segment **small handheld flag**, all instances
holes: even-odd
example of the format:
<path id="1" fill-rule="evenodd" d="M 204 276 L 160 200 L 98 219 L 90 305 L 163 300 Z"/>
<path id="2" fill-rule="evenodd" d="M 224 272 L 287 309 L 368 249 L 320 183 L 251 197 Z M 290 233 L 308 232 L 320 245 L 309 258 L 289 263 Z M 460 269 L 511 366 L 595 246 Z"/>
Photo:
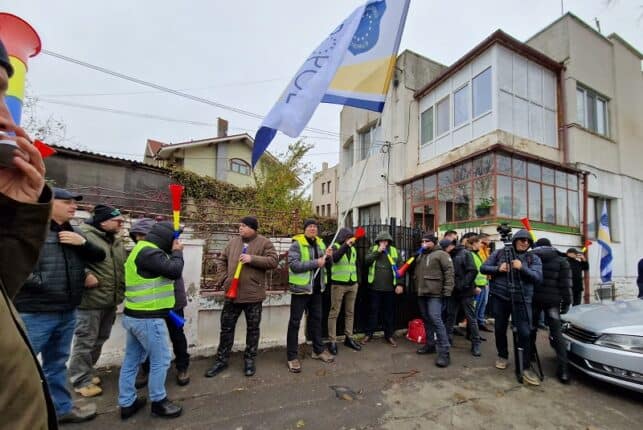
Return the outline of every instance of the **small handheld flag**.
<path id="1" fill-rule="evenodd" d="M 48 145 L 43 142 L 39 140 L 34 140 L 34 143 L 33 143 L 35 147 L 41 155 L 43 159 L 48 157 L 56 153 L 57 151 Z"/>
<path id="2" fill-rule="evenodd" d="M 422 252 L 423 248 L 421 247 L 420 247 L 415 254 L 406 261 L 397 271 L 397 276 L 398 278 L 402 278 L 405 274 L 408 269 L 418 255 L 419 256 Z"/>
<path id="3" fill-rule="evenodd" d="M 356 229 L 353 237 L 351 239 L 358 240 L 366 235 L 366 232 L 364 228 L 362 227 L 357 227 L 357 229 Z"/>
<path id="4" fill-rule="evenodd" d="M 584 246 L 581 251 L 583 253 L 585 253 L 590 246 L 592 245 L 592 241 L 588 240 L 586 240 Z"/>
<path id="5" fill-rule="evenodd" d="M 177 314 L 172 310 L 170 310 L 168 314 L 170 320 L 174 325 L 174 326 L 178 328 L 182 328 L 183 327 L 185 323 L 185 319 L 179 315 Z"/>
<path id="6" fill-rule="evenodd" d="M 172 202 L 173 220 L 174 234 L 174 238 L 178 239 L 180 232 L 180 219 L 181 201 L 184 188 L 181 184 L 170 184 L 169 186 Z"/>
<path id="7" fill-rule="evenodd" d="M 225 295 L 226 299 L 236 299 L 238 295 L 238 288 L 240 275 L 243 264 L 240 260 L 237 264 L 233 278 L 233 279 L 229 288 Z M 244 244 L 241 255 L 246 254 L 248 245 Z"/>
<path id="8" fill-rule="evenodd" d="M 521 219 L 521 222 L 525 228 L 526 229 L 527 229 L 530 234 L 531 237 L 534 242 L 536 241 L 536 238 L 534 233 L 532 229 L 528 218 L 526 217 Z"/>

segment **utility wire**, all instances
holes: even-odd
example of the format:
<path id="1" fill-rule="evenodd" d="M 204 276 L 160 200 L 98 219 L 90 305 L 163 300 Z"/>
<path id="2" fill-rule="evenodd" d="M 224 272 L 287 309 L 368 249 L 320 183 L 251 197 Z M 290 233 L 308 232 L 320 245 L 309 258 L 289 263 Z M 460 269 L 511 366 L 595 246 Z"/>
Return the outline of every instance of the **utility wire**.
<path id="1" fill-rule="evenodd" d="M 194 101 L 257 119 L 262 120 L 264 117 L 258 114 L 238 108 L 213 101 L 205 98 L 192 95 L 184 92 L 160 85 L 134 77 L 123 74 L 109 69 L 76 59 L 51 51 L 43 49 L 41 52 L 46 55 L 100 72 L 144 86 L 152 88 Z M 309 127 L 304 128 L 312 132 L 334 136 L 339 136 L 339 133 L 333 132 L 326 130 Z"/>

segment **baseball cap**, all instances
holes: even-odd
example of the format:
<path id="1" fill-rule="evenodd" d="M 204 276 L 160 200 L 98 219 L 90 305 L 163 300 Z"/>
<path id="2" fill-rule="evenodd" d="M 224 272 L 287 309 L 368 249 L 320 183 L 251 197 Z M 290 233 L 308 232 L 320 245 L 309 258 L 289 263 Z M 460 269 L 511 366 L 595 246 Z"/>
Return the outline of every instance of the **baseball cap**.
<path id="1" fill-rule="evenodd" d="M 80 201 L 83 199 L 82 195 L 75 193 L 71 192 L 68 190 L 62 188 L 58 188 L 54 187 L 53 190 L 54 195 L 54 199 L 65 200 L 73 200 Z"/>

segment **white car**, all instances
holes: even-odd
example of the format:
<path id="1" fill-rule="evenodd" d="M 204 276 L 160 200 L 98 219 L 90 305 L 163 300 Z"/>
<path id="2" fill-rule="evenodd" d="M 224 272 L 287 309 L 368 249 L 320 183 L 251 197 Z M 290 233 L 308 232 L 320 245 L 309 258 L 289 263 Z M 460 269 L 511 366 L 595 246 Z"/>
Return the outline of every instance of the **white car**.
<path id="1" fill-rule="evenodd" d="M 590 376 L 628 389 L 643 393 L 643 299 L 575 306 L 567 314 L 563 315 L 563 335 L 566 341 L 570 364 Z"/>

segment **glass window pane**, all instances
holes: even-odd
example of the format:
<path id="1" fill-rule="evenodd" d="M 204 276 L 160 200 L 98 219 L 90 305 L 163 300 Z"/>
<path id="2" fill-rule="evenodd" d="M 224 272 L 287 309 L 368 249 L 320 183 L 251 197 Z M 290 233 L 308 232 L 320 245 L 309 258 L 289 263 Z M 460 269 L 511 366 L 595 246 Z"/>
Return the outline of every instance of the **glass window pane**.
<path id="1" fill-rule="evenodd" d="M 574 191 L 578 189 L 578 179 L 577 175 L 573 174 L 568 174 L 567 179 L 568 188 Z"/>
<path id="2" fill-rule="evenodd" d="M 424 192 L 426 193 L 436 188 L 436 175 L 431 175 L 424 178 L 423 177 L 424 187 Z"/>
<path id="3" fill-rule="evenodd" d="M 579 203 L 578 192 L 574 191 L 568 191 L 568 225 L 575 227 L 579 227 L 580 224 L 579 219 Z"/>
<path id="4" fill-rule="evenodd" d="M 497 170 L 498 173 L 502 173 L 506 174 L 511 175 L 512 171 L 511 164 L 511 157 L 507 155 L 501 154 L 497 154 L 496 156 Z"/>
<path id="5" fill-rule="evenodd" d="M 513 179 L 513 218 L 523 218 L 527 216 L 527 184 L 526 180 L 522 179 Z"/>
<path id="6" fill-rule="evenodd" d="M 564 172 L 556 169 L 555 174 L 555 185 L 562 187 L 567 187 L 567 174 Z"/>
<path id="7" fill-rule="evenodd" d="M 441 188 L 438 195 L 439 205 L 439 223 L 445 223 L 454 221 L 454 190 L 451 186 L 446 188 Z"/>
<path id="8" fill-rule="evenodd" d="M 585 93 L 583 89 L 577 88 L 577 98 L 576 102 L 577 118 L 577 123 L 585 127 L 586 126 L 585 115 Z"/>
<path id="9" fill-rule="evenodd" d="M 597 119 L 596 120 L 596 130 L 598 134 L 606 135 L 606 129 L 607 131 L 606 122 L 606 105 L 604 101 L 600 99 L 597 99 L 596 102 L 597 103 L 596 108 Z"/>
<path id="10" fill-rule="evenodd" d="M 493 209 L 495 201 L 493 190 L 493 176 L 485 176 L 474 180 L 474 199 L 475 213 L 476 217 L 481 218 L 489 216 L 493 214 Z"/>
<path id="11" fill-rule="evenodd" d="M 461 184 L 460 184 L 455 187 L 454 210 L 454 217 L 455 221 L 463 221 L 471 219 L 471 182 L 466 182 Z"/>
<path id="12" fill-rule="evenodd" d="M 482 176 L 488 174 L 492 171 L 493 165 L 493 154 L 487 154 L 476 158 L 473 162 L 473 168 L 475 176 Z"/>
<path id="13" fill-rule="evenodd" d="M 491 110 L 491 97 L 492 93 L 491 88 L 491 68 L 489 68 L 473 78 L 473 82 L 472 86 L 473 90 L 473 116 L 474 118 L 490 110 Z"/>
<path id="14" fill-rule="evenodd" d="M 541 168 L 539 164 L 533 162 L 529 162 L 528 165 L 528 179 L 536 181 L 541 181 Z"/>
<path id="15" fill-rule="evenodd" d="M 421 116 L 421 143 L 424 144 L 429 142 L 433 140 L 433 107 L 431 107 L 424 111 Z"/>
<path id="16" fill-rule="evenodd" d="M 513 174 L 514 176 L 524 178 L 526 175 L 526 162 L 522 159 L 517 158 L 513 158 L 512 162 L 513 166 Z"/>
<path id="17" fill-rule="evenodd" d="M 512 217 L 512 189 L 511 178 L 506 176 L 499 175 L 496 177 L 497 183 L 497 190 L 496 194 L 497 204 L 496 211 L 497 209 L 497 216 L 504 217 Z"/>
<path id="18" fill-rule="evenodd" d="M 555 222 L 555 216 L 554 189 L 552 186 L 542 185 L 542 200 L 543 220 L 544 222 L 553 223 Z"/>
<path id="19" fill-rule="evenodd" d="M 588 226 L 588 234 L 590 238 L 596 238 L 597 234 L 597 224 L 596 209 L 597 199 L 593 197 L 589 197 L 588 200 L 587 212 L 588 218 L 587 222 Z"/>
<path id="20" fill-rule="evenodd" d="M 437 105 L 437 127 L 436 136 L 440 136 L 450 130 L 450 106 L 449 97 L 447 97 L 441 101 Z"/>
<path id="21" fill-rule="evenodd" d="M 462 124 L 468 120 L 469 106 L 468 84 L 462 88 L 458 90 L 454 93 L 454 128 Z"/>
<path id="22" fill-rule="evenodd" d="M 453 169 L 447 169 L 438 173 L 438 178 L 439 186 L 441 187 L 452 184 L 453 182 Z"/>
<path id="23" fill-rule="evenodd" d="M 422 202 L 424 201 L 423 190 L 423 181 L 421 180 L 417 180 L 412 183 L 411 195 L 411 199 L 413 203 L 417 203 Z"/>
<path id="24" fill-rule="evenodd" d="M 530 220 L 538 221 L 542 221 L 541 214 L 541 187 L 539 183 L 529 182 L 528 185 L 528 201 L 529 211 L 528 216 Z"/>
<path id="25" fill-rule="evenodd" d="M 567 191 L 564 189 L 556 187 L 556 224 L 563 225 L 567 225 Z"/>
<path id="26" fill-rule="evenodd" d="M 596 95 L 588 91 L 586 94 L 587 122 L 586 127 L 592 131 L 596 131 Z"/>
<path id="27" fill-rule="evenodd" d="M 554 170 L 548 167 L 542 166 L 542 182 L 545 183 L 550 184 L 554 184 Z"/>
<path id="28" fill-rule="evenodd" d="M 410 196 L 411 192 L 411 186 L 410 184 L 406 184 L 403 189 L 404 199 L 404 219 L 407 220 L 411 217 L 411 200 Z"/>
<path id="29" fill-rule="evenodd" d="M 471 178 L 472 162 L 465 162 L 456 166 L 454 169 L 454 182 L 457 182 L 465 180 L 470 180 Z"/>

